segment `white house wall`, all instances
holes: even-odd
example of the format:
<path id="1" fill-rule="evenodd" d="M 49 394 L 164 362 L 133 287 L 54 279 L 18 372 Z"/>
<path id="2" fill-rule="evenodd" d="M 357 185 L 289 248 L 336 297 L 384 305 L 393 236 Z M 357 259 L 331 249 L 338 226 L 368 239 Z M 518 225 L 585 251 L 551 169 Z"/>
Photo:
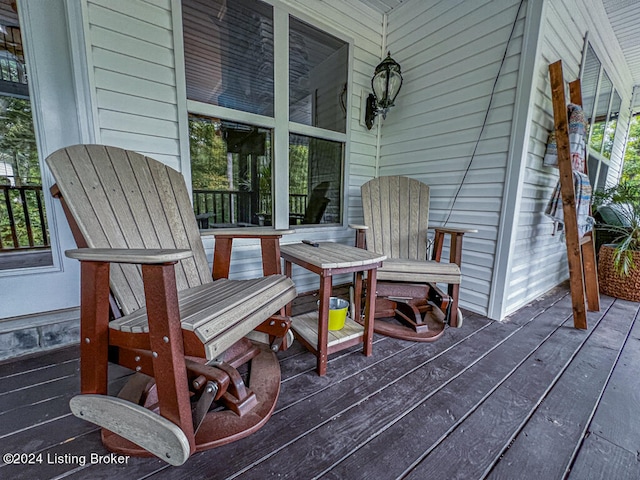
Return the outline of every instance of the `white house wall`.
<path id="1" fill-rule="evenodd" d="M 527 151 L 527 158 L 515 246 L 515 254 L 511 256 L 505 292 L 504 307 L 507 314 L 568 278 L 568 272 L 564 239 L 561 235 L 552 236 L 553 224 L 543 213 L 548 200 L 558 180 L 558 169 L 543 166 L 542 161 L 549 132 L 553 129 L 553 113 L 549 81 L 548 64 L 562 59 L 565 81 L 578 79 L 585 35 L 588 30 L 590 41 L 622 99 L 622 108 L 609 171 L 609 180 L 616 179 L 620 170 L 623 142 L 629 119 L 628 109 L 632 88 L 631 78 L 614 35 L 608 23 L 602 3 L 597 0 L 551 0 L 546 3 L 542 28 L 543 39 L 538 59 L 535 85 L 534 108 Z"/>
<path id="2" fill-rule="evenodd" d="M 448 226 L 477 228 L 479 233 L 465 236 L 462 267 L 463 277 L 460 297 L 462 306 L 483 314 L 488 314 L 491 287 L 502 205 L 524 25 L 524 7 L 520 12 L 491 103 L 490 97 L 516 16 L 520 2 L 516 0 L 478 0 L 473 2 L 460 0 L 409 0 L 390 13 L 388 20 L 388 48 L 402 67 L 404 82 L 400 95 L 383 126 L 379 175 L 402 174 L 417 178 L 431 186 L 430 224 L 443 224 L 447 218 L 459 185 L 464 182 L 448 222 Z M 470 170 L 464 174 L 473 156 Z M 484 131 L 482 126 L 489 108 Z"/>
<path id="3" fill-rule="evenodd" d="M 179 132 L 180 118 L 173 37 L 173 20 L 170 0 L 149 2 L 140 1 L 87 0 L 85 4 L 85 30 L 90 89 L 94 101 L 96 138 L 98 142 L 135 150 L 158 159 L 180 171 L 182 165 Z"/>

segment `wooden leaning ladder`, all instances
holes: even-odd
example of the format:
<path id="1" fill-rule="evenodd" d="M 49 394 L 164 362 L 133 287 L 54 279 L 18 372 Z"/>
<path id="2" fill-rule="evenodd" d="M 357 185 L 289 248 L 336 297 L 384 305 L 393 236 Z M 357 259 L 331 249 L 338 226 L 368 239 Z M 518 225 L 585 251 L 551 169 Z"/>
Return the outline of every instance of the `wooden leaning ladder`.
<path id="1" fill-rule="evenodd" d="M 565 97 L 565 86 L 561 60 L 549 65 L 555 128 L 557 145 L 561 197 L 562 197 L 566 242 L 574 323 L 574 328 L 587 329 L 587 309 L 591 311 L 599 311 L 600 307 L 599 292 L 593 232 L 589 232 L 580 238 L 578 229 L 576 207 L 576 201 L 569 140 L 567 103 Z M 582 106 L 582 100 L 580 80 L 577 79 L 569 83 L 570 99 L 571 103 Z"/>

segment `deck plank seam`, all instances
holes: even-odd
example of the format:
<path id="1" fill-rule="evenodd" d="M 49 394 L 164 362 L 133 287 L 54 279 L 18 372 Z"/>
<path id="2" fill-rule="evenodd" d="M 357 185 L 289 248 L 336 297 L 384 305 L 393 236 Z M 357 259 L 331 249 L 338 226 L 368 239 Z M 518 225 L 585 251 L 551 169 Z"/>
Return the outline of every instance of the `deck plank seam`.
<path id="1" fill-rule="evenodd" d="M 0 397 L 13 393 L 26 390 L 33 388 L 41 387 L 43 385 L 49 384 L 54 382 L 68 378 L 77 377 L 77 374 L 72 374 L 59 377 L 44 381 L 10 390 L 5 392 L 0 392 Z"/>
<path id="2" fill-rule="evenodd" d="M 529 414 L 523 420 L 520 426 L 510 438 L 494 461 L 487 469 L 484 474 L 483 478 L 486 478 L 493 470 L 513 443 L 522 432 L 530 420 L 542 404 L 549 394 L 584 346 L 596 330 L 609 311 L 616 302 L 612 302 L 607 308 L 594 325 L 592 329 L 579 345 L 576 348 L 573 354 L 567 361 L 563 367 L 554 378 L 549 386 L 545 390 L 531 410 Z M 587 425 L 590 423 L 591 418 L 584 424 Z"/>
<path id="3" fill-rule="evenodd" d="M 327 361 L 328 365 L 350 355 L 361 353 L 362 349 L 362 345 L 357 345 L 331 355 L 332 358 Z M 287 382 L 299 377 L 316 371 L 316 366 L 314 362 L 313 366 L 312 366 L 295 374 L 282 379 L 281 384 L 285 384 Z M 311 353 L 305 350 L 305 351 L 288 358 L 296 358 L 302 355 L 306 355 L 311 358 Z M 377 345 L 386 340 L 386 338 L 382 337 L 375 340 L 374 338 L 374 345 Z"/>
<path id="4" fill-rule="evenodd" d="M 31 429 L 40 426 L 45 425 L 52 422 L 64 418 L 69 417 L 73 414 L 70 413 L 52 418 L 51 418 L 33 425 L 16 430 L 6 434 L 0 435 L 0 440 L 8 437 Z M 45 448 L 49 448 L 52 446 L 48 446 Z"/>
<path id="5" fill-rule="evenodd" d="M 74 362 L 79 362 L 79 358 L 73 359 L 48 365 L 19 372 L 4 375 L 0 375 L 0 380 L 31 374 L 49 369 L 54 368 Z"/>
<path id="6" fill-rule="evenodd" d="M 606 379 L 599 391 L 596 401 L 590 412 L 583 428 L 580 440 L 572 453 L 564 473 L 563 478 L 566 478 L 575 462 L 578 454 L 584 442 L 590 431 L 589 427 L 590 427 L 599 404 L 613 373 L 631 333 L 638 317 L 639 311 L 637 308 L 636 313 L 628 328 L 624 340 L 619 348 L 615 359 L 613 362 Z M 614 350 L 606 345 L 601 348 L 608 348 Z M 637 456 L 639 452 L 635 452 Z M 593 331 L 595 333 L 595 327 Z"/>
<path id="7" fill-rule="evenodd" d="M 499 325 L 499 322 L 489 322 L 449 347 L 428 360 L 414 367 L 397 378 L 388 385 L 371 393 L 348 408 L 336 414 L 329 419 L 310 430 L 292 440 L 288 445 L 294 443 L 301 438 L 321 427 L 335 418 L 341 415 L 381 392 L 385 389 L 401 380 L 405 377 L 418 370 L 425 367 L 428 363 L 445 354 L 484 329 L 492 325 Z M 473 363 L 464 368 L 464 369 L 438 388 L 419 401 L 415 407 L 405 411 L 403 415 L 381 429 L 376 434 L 371 436 L 359 446 L 350 449 L 350 454 L 357 450 L 368 443 L 372 439 L 390 427 L 402 418 L 421 405 L 425 401 L 456 378 L 461 375 L 505 341 L 513 334 L 525 326 L 514 324 L 515 330 L 489 351 L 484 354 Z M 350 455 L 347 455 L 336 462 L 313 478 L 323 475 L 340 463 Z M 257 460 L 250 468 L 256 466 L 275 454 L 276 450 L 269 455 Z M 529 321 L 533 321 L 539 314 L 535 314 Z M 244 473 L 247 469 L 237 473 Z"/>
<path id="8" fill-rule="evenodd" d="M 274 410 L 274 414 L 279 413 L 326 390 L 335 386 L 385 361 L 409 350 L 418 350 L 422 347 L 420 343 L 408 343 L 407 346 L 383 358 L 379 359 L 362 369 L 353 372 L 352 374 L 341 377 L 338 381 L 331 383 L 292 403 L 283 408 Z M 447 352 L 457 345 L 470 338 L 477 333 L 491 325 L 493 322 L 489 322 L 480 328 L 472 332 L 444 350 L 432 357 L 421 365 L 406 373 L 406 375 L 434 360 Z M 356 345 L 352 350 L 347 350 L 348 354 L 335 356 L 331 361 L 336 361 L 348 355 L 360 353 L 361 347 Z M 315 371 L 315 367 L 300 373 L 288 378 L 289 380 Z M 397 382 L 401 377 L 389 385 Z M 380 338 L 388 340 L 385 336 Z"/>
<path id="9" fill-rule="evenodd" d="M 276 408 L 274 415 L 282 412 L 290 408 L 319 394 L 324 391 L 337 385 L 359 374 L 363 371 L 367 370 L 393 357 L 412 349 L 417 348 L 416 344 L 412 345 L 411 344 L 395 352 L 391 355 L 385 357 L 374 362 L 362 369 L 353 372 L 352 374 L 344 376 L 335 382 L 330 383 L 324 386 L 310 394 L 291 403 L 282 408 Z M 297 377 L 303 374 L 307 374 L 315 372 L 315 367 L 295 376 Z M 355 352 L 350 352 L 350 354 L 355 353 L 360 353 L 360 348 Z M 348 355 L 340 355 L 343 357 Z M 339 358 L 333 359 L 338 360 Z"/>
<path id="10" fill-rule="evenodd" d="M 529 319 L 526 323 L 520 324 L 513 323 L 514 331 L 508 336 L 479 358 L 474 363 L 469 365 L 446 383 L 430 393 L 428 396 L 419 401 L 415 407 L 405 412 L 393 422 L 388 424 L 375 435 L 370 437 L 360 445 L 355 448 L 351 448 L 350 451 L 352 453 L 363 446 L 380 433 L 389 428 L 398 421 L 419 406 L 431 396 L 461 375 L 496 348 L 507 340 L 512 335 L 534 320 L 564 298 L 568 297 L 568 293 L 564 293 L 547 308 L 543 308 L 532 313 Z M 435 356 L 419 365 L 406 372 L 388 385 L 366 396 L 357 403 L 338 413 L 326 421 L 292 440 L 288 445 L 294 443 L 299 439 L 321 427 L 328 422 L 372 397 L 391 385 L 396 383 L 417 370 L 422 368 L 430 362 L 453 349 L 462 342 L 470 338 L 477 333 L 493 324 L 499 324 L 499 322 L 489 322 L 481 328 L 475 331 L 470 335 L 460 340 Z M 256 466 L 276 454 L 280 450 L 276 450 L 256 461 L 251 466 L 236 474 L 240 474 Z M 348 455 L 318 474 L 323 475 L 345 459 Z M 569 314 L 562 323 L 569 319 Z"/>

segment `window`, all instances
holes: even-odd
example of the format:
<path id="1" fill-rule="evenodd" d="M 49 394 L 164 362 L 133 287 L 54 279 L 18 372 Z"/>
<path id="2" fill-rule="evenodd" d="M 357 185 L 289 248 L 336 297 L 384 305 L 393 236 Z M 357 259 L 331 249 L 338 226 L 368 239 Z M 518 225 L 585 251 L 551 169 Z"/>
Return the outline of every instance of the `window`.
<path id="1" fill-rule="evenodd" d="M 602 78 L 601 76 L 598 98 L 595 111 L 592 117 L 590 137 L 589 140 L 589 147 L 596 152 L 601 153 L 602 149 L 605 127 L 606 125 L 613 85 L 606 72 L 602 72 Z"/>
<path id="2" fill-rule="evenodd" d="M 52 259 L 49 250 L 49 239 L 41 178 L 41 173 L 35 135 L 20 26 L 15 4 L 7 0 L 0 0 L 0 252 L 33 249 L 40 249 L 42 261 L 46 264 L 52 264 Z M 30 266 L 29 262 L 25 262 L 21 265 Z M 4 263 L 0 268 L 5 268 Z"/>
<path id="3" fill-rule="evenodd" d="M 590 44 L 586 42 L 586 50 L 582 67 L 582 78 L 581 82 L 584 112 L 590 126 L 588 141 L 588 171 L 591 183 L 595 190 L 605 188 L 617 127 L 617 121 L 621 107 L 621 98 Z"/>
<path id="4" fill-rule="evenodd" d="M 182 0 L 184 49 L 194 210 L 201 228 L 256 225 L 281 227 L 341 223 L 343 214 L 343 183 L 347 122 L 347 98 L 349 43 L 289 14 L 284 6 L 274 6 L 259 0 Z M 281 74 L 288 70 L 288 79 Z"/>

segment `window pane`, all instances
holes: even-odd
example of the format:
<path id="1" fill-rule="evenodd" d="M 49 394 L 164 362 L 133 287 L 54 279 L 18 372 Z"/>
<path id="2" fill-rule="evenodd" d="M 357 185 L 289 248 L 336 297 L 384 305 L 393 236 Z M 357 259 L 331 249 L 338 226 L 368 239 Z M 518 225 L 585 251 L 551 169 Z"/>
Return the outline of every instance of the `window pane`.
<path id="1" fill-rule="evenodd" d="M 603 190 L 605 187 L 608 174 L 608 169 L 609 169 L 608 165 L 603 162 L 602 162 L 600 166 L 600 172 L 599 170 L 598 180 L 594 188 L 594 190 Z"/>
<path id="2" fill-rule="evenodd" d="M 348 44 L 293 17 L 290 17 L 289 78 L 290 112 L 290 121 L 344 133 L 346 129 L 347 76 L 348 56 Z"/>
<path id="3" fill-rule="evenodd" d="M 597 176 L 598 172 L 599 162 L 598 158 L 590 153 L 589 152 L 587 156 L 588 160 L 587 166 L 589 179 L 592 186 L 595 186 L 597 182 Z"/>
<path id="4" fill-rule="evenodd" d="M 321 224 L 334 224 L 341 222 L 343 143 L 319 139 L 306 136 L 291 134 L 290 138 L 289 155 L 289 197 L 290 225 Z"/>
<path id="5" fill-rule="evenodd" d="M 584 68 L 582 75 L 581 88 L 583 100 L 583 107 L 587 121 L 590 123 L 592 118 L 598 79 L 600 71 L 601 64 L 591 46 L 589 44 L 586 56 Z"/>
<path id="6" fill-rule="evenodd" d="M 617 126 L 617 120 L 620 112 L 621 104 L 621 98 L 616 90 L 614 90 L 611 106 L 611 110 L 609 116 L 609 120 L 605 129 L 603 144 L 603 155 L 607 158 L 611 158 L 611 154 Z"/>
<path id="7" fill-rule="evenodd" d="M 201 229 L 222 227 L 255 226 L 271 225 L 272 219 L 271 201 L 272 197 L 272 179 L 271 132 L 266 129 L 212 118 L 190 115 L 189 122 L 190 146 L 194 210 Z"/>
<path id="8" fill-rule="evenodd" d="M 273 15 L 271 6 L 256 0 L 182 0 L 187 97 L 193 100 L 267 116 L 273 116 L 273 64 L 274 60 L 273 39 Z"/>
<path id="9" fill-rule="evenodd" d="M 600 91 L 598 97 L 589 145 L 595 152 L 600 152 L 602 147 L 604 133 L 612 90 L 612 84 L 606 72 L 602 72 Z"/>

